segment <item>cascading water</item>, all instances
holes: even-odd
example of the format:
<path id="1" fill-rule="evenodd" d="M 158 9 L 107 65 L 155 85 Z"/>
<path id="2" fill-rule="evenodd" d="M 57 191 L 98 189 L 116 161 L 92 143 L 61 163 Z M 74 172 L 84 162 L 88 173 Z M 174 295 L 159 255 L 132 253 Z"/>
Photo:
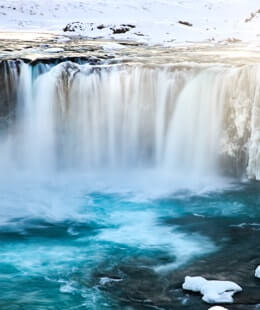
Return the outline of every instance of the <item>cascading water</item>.
<path id="1" fill-rule="evenodd" d="M 57 169 L 90 170 L 97 169 L 112 169 L 116 170 L 150 168 L 168 172 L 178 179 L 183 176 L 198 179 L 213 176 L 243 174 L 247 173 L 250 178 L 259 178 L 258 132 L 259 88 L 257 81 L 260 70 L 257 65 L 234 68 L 221 65 L 213 66 L 197 65 L 159 66 L 137 65 L 91 66 L 65 62 L 52 67 L 43 64 L 40 69 L 24 63 L 14 66 L 12 62 L 6 62 L 8 69 L 3 76 L 16 91 L 16 121 L 10 124 L 7 132 L 3 136 L 1 146 L 1 156 L 9 159 L 9 166 L 26 169 L 31 168 L 53 171 Z M 1 160 L 1 164 L 6 165 L 6 160 Z M 7 94 L 2 94 L 3 100 Z"/>
<path id="2" fill-rule="evenodd" d="M 0 66 L 0 283 L 2 290 L 0 296 L 0 308 L 14 310 L 19 308 L 32 310 L 47 309 L 94 309 L 102 310 L 143 309 L 141 306 L 164 309 L 202 309 L 195 297 L 182 292 L 180 284 L 186 274 L 219 276 L 228 280 L 234 276 L 234 264 L 240 268 L 236 275 L 241 286 L 252 272 L 250 268 L 258 263 L 259 249 L 259 186 L 257 182 L 241 183 L 240 178 L 260 179 L 260 119 L 260 66 L 256 64 L 240 66 L 217 64 L 212 65 L 188 63 L 171 64 L 131 63 L 92 65 L 65 61 L 58 64 L 28 64 L 21 61 L 2 61 Z"/>

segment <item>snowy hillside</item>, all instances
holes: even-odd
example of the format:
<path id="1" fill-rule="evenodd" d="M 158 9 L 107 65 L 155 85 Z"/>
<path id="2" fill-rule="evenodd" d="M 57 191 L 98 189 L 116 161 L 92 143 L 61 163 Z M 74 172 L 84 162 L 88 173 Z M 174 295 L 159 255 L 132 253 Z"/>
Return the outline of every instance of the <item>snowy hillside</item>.
<path id="1" fill-rule="evenodd" d="M 260 0 L 147 0 L 47 0 L 0 0 L 0 31 L 27 31 L 63 33 L 63 29 L 67 30 L 65 35 L 73 35 L 78 34 L 93 38 L 118 39 L 124 39 L 153 44 L 158 44 L 172 45 L 177 43 L 209 41 L 213 42 L 224 41 L 234 41 L 238 40 L 260 42 Z"/>

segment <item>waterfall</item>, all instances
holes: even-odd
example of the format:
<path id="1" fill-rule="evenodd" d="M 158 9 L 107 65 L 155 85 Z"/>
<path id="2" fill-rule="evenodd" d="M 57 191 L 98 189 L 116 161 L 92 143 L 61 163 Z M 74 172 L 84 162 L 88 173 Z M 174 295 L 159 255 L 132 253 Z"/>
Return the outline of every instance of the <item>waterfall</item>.
<path id="1" fill-rule="evenodd" d="M 134 169 L 154 169 L 166 172 L 177 178 L 193 178 L 246 175 L 250 178 L 260 179 L 260 83 L 260 65 L 250 65 L 239 67 L 223 65 L 204 65 L 192 64 L 164 65 L 128 64 L 95 66 L 65 62 L 55 65 L 34 65 L 10 61 L 1 63 L 0 104 L 1 124 L 14 113 L 12 120 L 1 126 L 0 157 L 0 169 L 6 169 L 48 171 L 64 170 L 84 171 L 106 169 L 116 171 Z"/>
<path id="2" fill-rule="evenodd" d="M 223 107 L 223 100 L 220 100 L 219 95 L 222 90 L 223 70 L 218 69 L 208 69 L 201 72 L 188 83 L 185 86 L 176 102 L 176 108 L 170 121 L 170 126 L 167 138 L 165 156 L 165 163 L 167 167 L 172 167 L 172 170 L 178 171 L 182 174 L 200 175 L 202 174 L 206 175 L 212 173 L 217 173 L 218 167 L 218 158 L 217 153 L 220 146 L 219 142 L 221 127 L 221 116 Z"/>

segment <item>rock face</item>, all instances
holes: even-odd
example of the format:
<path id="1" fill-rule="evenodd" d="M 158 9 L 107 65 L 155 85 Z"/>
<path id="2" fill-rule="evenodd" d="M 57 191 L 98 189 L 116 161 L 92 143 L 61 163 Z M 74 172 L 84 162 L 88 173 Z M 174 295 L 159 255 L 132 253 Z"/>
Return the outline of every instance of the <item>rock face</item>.
<path id="1" fill-rule="evenodd" d="M 202 300 L 206 302 L 211 304 L 222 303 L 233 303 L 233 295 L 238 292 L 242 291 L 241 287 L 235 283 L 230 281 L 223 281 L 209 280 L 209 281 L 202 277 L 190 277 L 185 277 L 185 281 L 182 286 L 184 290 L 189 290 L 195 292 L 199 292 L 203 295 Z"/>
<path id="2" fill-rule="evenodd" d="M 84 23 L 80 22 L 70 22 L 72 23 L 68 23 L 63 29 L 64 32 L 69 32 L 84 31 L 86 29 L 86 25 Z"/>
<path id="3" fill-rule="evenodd" d="M 129 31 L 133 28 L 135 28 L 135 26 L 130 24 L 121 24 L 120 26 L 116 26 L 109 28 L 112 30 L 113 34 L 118 34 L 125 33 Z"/>
<path id="4" fill-rule="evenodd" d="M 35 72 L 38 72 L 38 74 L 44 73 L 43 66 L 44 68 L 44 64 L 55 65 L 61 62 L 71 61 L 77 63 L 87 62 L 91 65 L 96 65 L 94 64 L 100 63 L 101 59 L 94 57 L 61 57 L 61 53 L 62 53 L 64 49 L 52 47 L 45 50 L 46 54 L 47 53 L 52 55 L 47 58 L 39 58 L 33 61 L 27 60 L 24 61 L 20 59 L 14 60 L 4 60 L 0 61 L 0 129 L 5 128 L 16 116 L 16 109 L 18 101 L 20 100 L 22 106 L 24 98 L 19 98 L 19 90 L 22 90 L 24 86 L 23 83 L 27 80 L 23 73 L 22 67 L 28 65 L 25 65 L 25 61 L 30 63 L 31 66 L 35 68 Z M 22 107 L 19 105 L 18 109 Z"/>
<path id="5" fill-rule="evenodd" d="M 20 68 L 20 63 L 22 63 L 18 60 L 13 60 L 15 61 L 4 61 L 0 62 L 0 118 L 6 118 L 10 117 L 14 110 L 15 104 L 16 106 L 17 97 L 18 79 Z"/>
<path id="6" fill-rule="evenodd" d="M 110 25 L 100 24 L 88 23 L 80 22 L 76 21 L 78 22 L 72 22 L 67 24 L 63 29 L 64 32 L 76 32 L 80 33 L 89 30 L 92 32 L 98 31 L 98 34 L 100 31 L 100 33 L 104 30 L 105 30 L 110 34 L 122 34 L 127 32 L 136 27 L 135 25 L 131 24 Z"/>

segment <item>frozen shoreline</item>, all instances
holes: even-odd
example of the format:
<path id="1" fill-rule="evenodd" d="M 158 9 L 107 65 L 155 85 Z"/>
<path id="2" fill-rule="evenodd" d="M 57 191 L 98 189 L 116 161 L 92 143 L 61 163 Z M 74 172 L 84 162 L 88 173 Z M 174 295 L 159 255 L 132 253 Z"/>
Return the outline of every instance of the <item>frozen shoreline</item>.
<path id="1" fill-rule="evenodd" d="M 61 0 L 46 1 L 26 0 L 0 0 L 0 31 L 47 32 L 60 35 L 64 34 L 71 36 L 79 35 L 83 37 L 113 40 L 129 40 L 151 45 L 158 44 L 168 46 L 198 42 L 224 43 L 241 41 L 248 42 L 258 45 L 260 41 L 260 35 L 258 31 L 260 24 L 260 6 L 258 0 L 253 0 L 248 3 L 242 0 L 201 0 L 196 2 L 189 0 L 159 0 L 155 1 L 147 0 L 134 0 L 130 2 L 125 0 L 115 1 L 99 0 L 95 1 L 89 0 L 75 1 Z M 73 30 L 65 32 L 62 29 Z"/>

